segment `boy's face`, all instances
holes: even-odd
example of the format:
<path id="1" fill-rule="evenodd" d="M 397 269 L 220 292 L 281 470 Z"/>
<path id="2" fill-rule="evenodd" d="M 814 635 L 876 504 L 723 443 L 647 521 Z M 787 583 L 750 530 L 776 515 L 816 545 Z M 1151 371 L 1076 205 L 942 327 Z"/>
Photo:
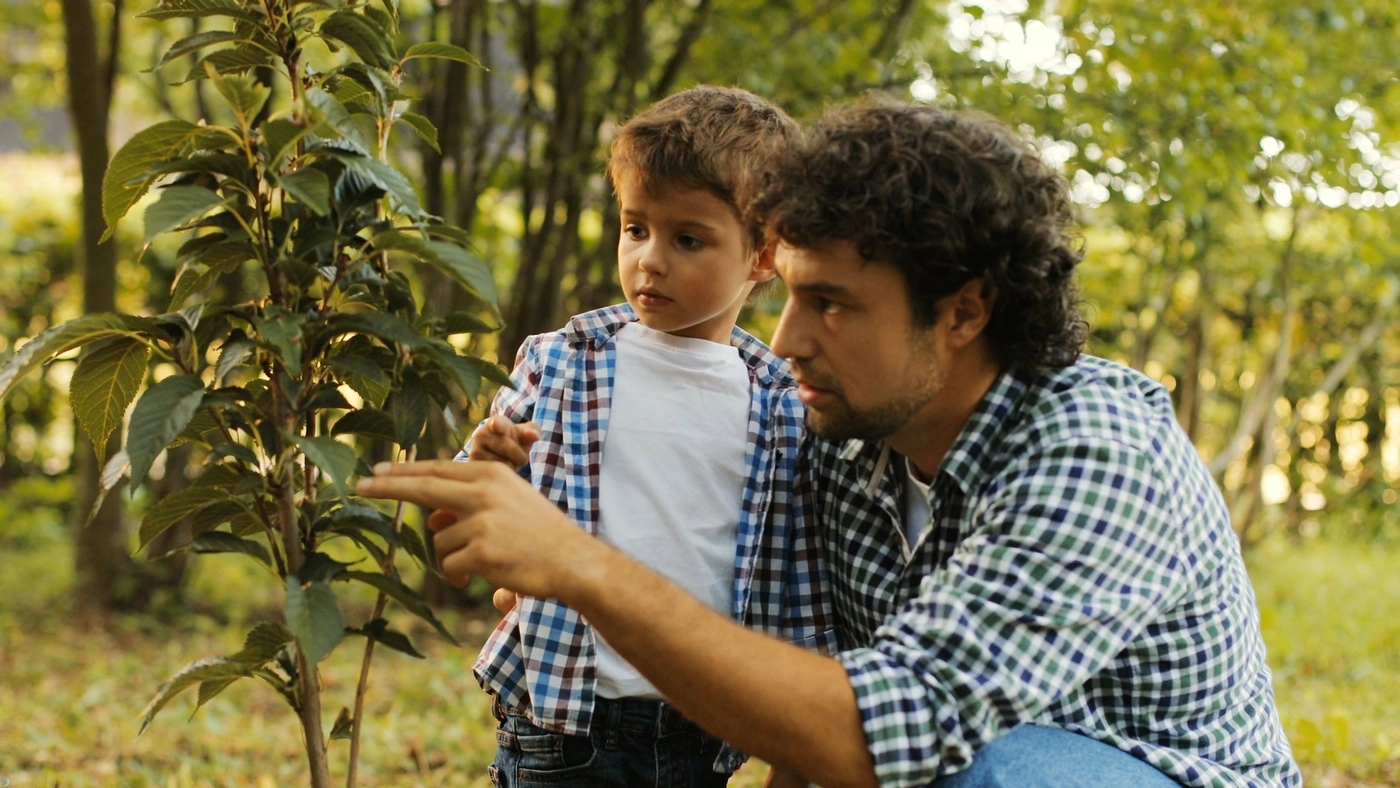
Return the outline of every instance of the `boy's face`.
<path id="1" fill-rule="evenodd" d="M 733 209 L 719 197 L 705 189 L 669 188 L 657 195 L 642 187 L 636 175 L 625 174 L 618 181 L 618 196 L 621 212 L 621 231 L 618 250 L 619 280 L 627 300 L 647 327 L 679 336 L 701 338 L 727 344 L 735 321 L 753 284 L 773 278 L 772 252 L 762 253 L 750 249 L 745 228 Z"/>

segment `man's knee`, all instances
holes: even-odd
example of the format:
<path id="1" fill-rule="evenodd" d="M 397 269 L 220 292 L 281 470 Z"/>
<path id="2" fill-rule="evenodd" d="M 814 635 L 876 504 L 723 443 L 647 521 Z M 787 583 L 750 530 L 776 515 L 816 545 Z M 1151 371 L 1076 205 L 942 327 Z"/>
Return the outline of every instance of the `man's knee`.
<path id="1" fill-rule="evenodd" d="M 1029 724 L 1020 726 L 987 744 L 977 752 L 968 770 L 935 781 L 936 788 L 1104 788 L 1111 786 L 1138 786 L 1149 788 L 1173 786 L 1174 782 L 1146 763 L 1105 743 L 1060 729 Z"/>

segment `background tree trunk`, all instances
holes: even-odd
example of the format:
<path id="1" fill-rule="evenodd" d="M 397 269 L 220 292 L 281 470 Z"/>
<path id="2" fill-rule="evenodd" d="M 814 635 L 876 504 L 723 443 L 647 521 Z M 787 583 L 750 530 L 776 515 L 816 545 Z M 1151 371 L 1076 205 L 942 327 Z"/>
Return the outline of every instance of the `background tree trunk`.
<path id="1" fill-rule="evenodd" d="M 108 115 L 119 47 L 120 0 L 116 1 L 105 63 L 98 51 L 96 21 L 91 0 L 62 0 L 69 88 L 69 105 L 77 140 L 82 182 L 82 243 L 80 249 L 84 313 L 115 311 L 116 273 L 116 241 L 98 242 L 105 230 L 100 188 L 108 161 Z M 80 525 L 95 500 L 102 467 L 120 447 L 120 435 L 114 435 L 101 458 L 84 433 L 78 429 L 77 444 L 78 503 L 75 551 L 76 577 L 76 608 L 80 618 L 90 624 L 129 597 L 133 563 L 127 553 L 120 494 L 109 495 L 92 523 L 85 528 Z"/>

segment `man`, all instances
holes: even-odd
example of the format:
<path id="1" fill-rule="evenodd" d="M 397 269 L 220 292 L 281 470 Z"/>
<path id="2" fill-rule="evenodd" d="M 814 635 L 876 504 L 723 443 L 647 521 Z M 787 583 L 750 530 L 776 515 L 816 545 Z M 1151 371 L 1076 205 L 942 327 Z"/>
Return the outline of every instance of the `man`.
<path id="1" fill-rule="evenodd" d="M 575 609 L 687 716 L 717 736 L 821 785 L 1297 785 L 1300 779 L 1276 715 L 1252 591 L 1219 492 L 1173 417 L 1167 392 L 1135 371 L 1079 353 L 1086 336 L 1072 275 L 1081 255 L 1072 242 L 1068 185 L 1015 134 L 994 121 L 930 108 L 880 104 L 834 111 L 781 164 L 756 209 L 782 245 L 776 264 L 791 293 L 772 346 L 791 361 L 816 439 L 807 451 L 844 650 L 831 659 L 741 629 L 577 528 L 500 464 L 421 464 L 380 469 L 361 492 L 439 507 L 437 545 L 448 578 L 463 583 L 471 572 L 520 593 L 560 599 Z"/>

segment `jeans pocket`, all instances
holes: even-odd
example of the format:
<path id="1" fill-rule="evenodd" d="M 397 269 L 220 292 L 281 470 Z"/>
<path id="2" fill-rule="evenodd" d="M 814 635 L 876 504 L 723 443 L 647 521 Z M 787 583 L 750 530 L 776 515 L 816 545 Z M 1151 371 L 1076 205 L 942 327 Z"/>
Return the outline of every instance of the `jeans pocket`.
<path id="1" fill-rule="evenodd" d="M 499 727 L 497 736 L 499 746 L 509 751 L 521 784 L 566 782 L 578 778 L 598 761 L 598 754 L 587 736 L 561 734 L 542 729 L 521 715 L 509 714 Z"/>

